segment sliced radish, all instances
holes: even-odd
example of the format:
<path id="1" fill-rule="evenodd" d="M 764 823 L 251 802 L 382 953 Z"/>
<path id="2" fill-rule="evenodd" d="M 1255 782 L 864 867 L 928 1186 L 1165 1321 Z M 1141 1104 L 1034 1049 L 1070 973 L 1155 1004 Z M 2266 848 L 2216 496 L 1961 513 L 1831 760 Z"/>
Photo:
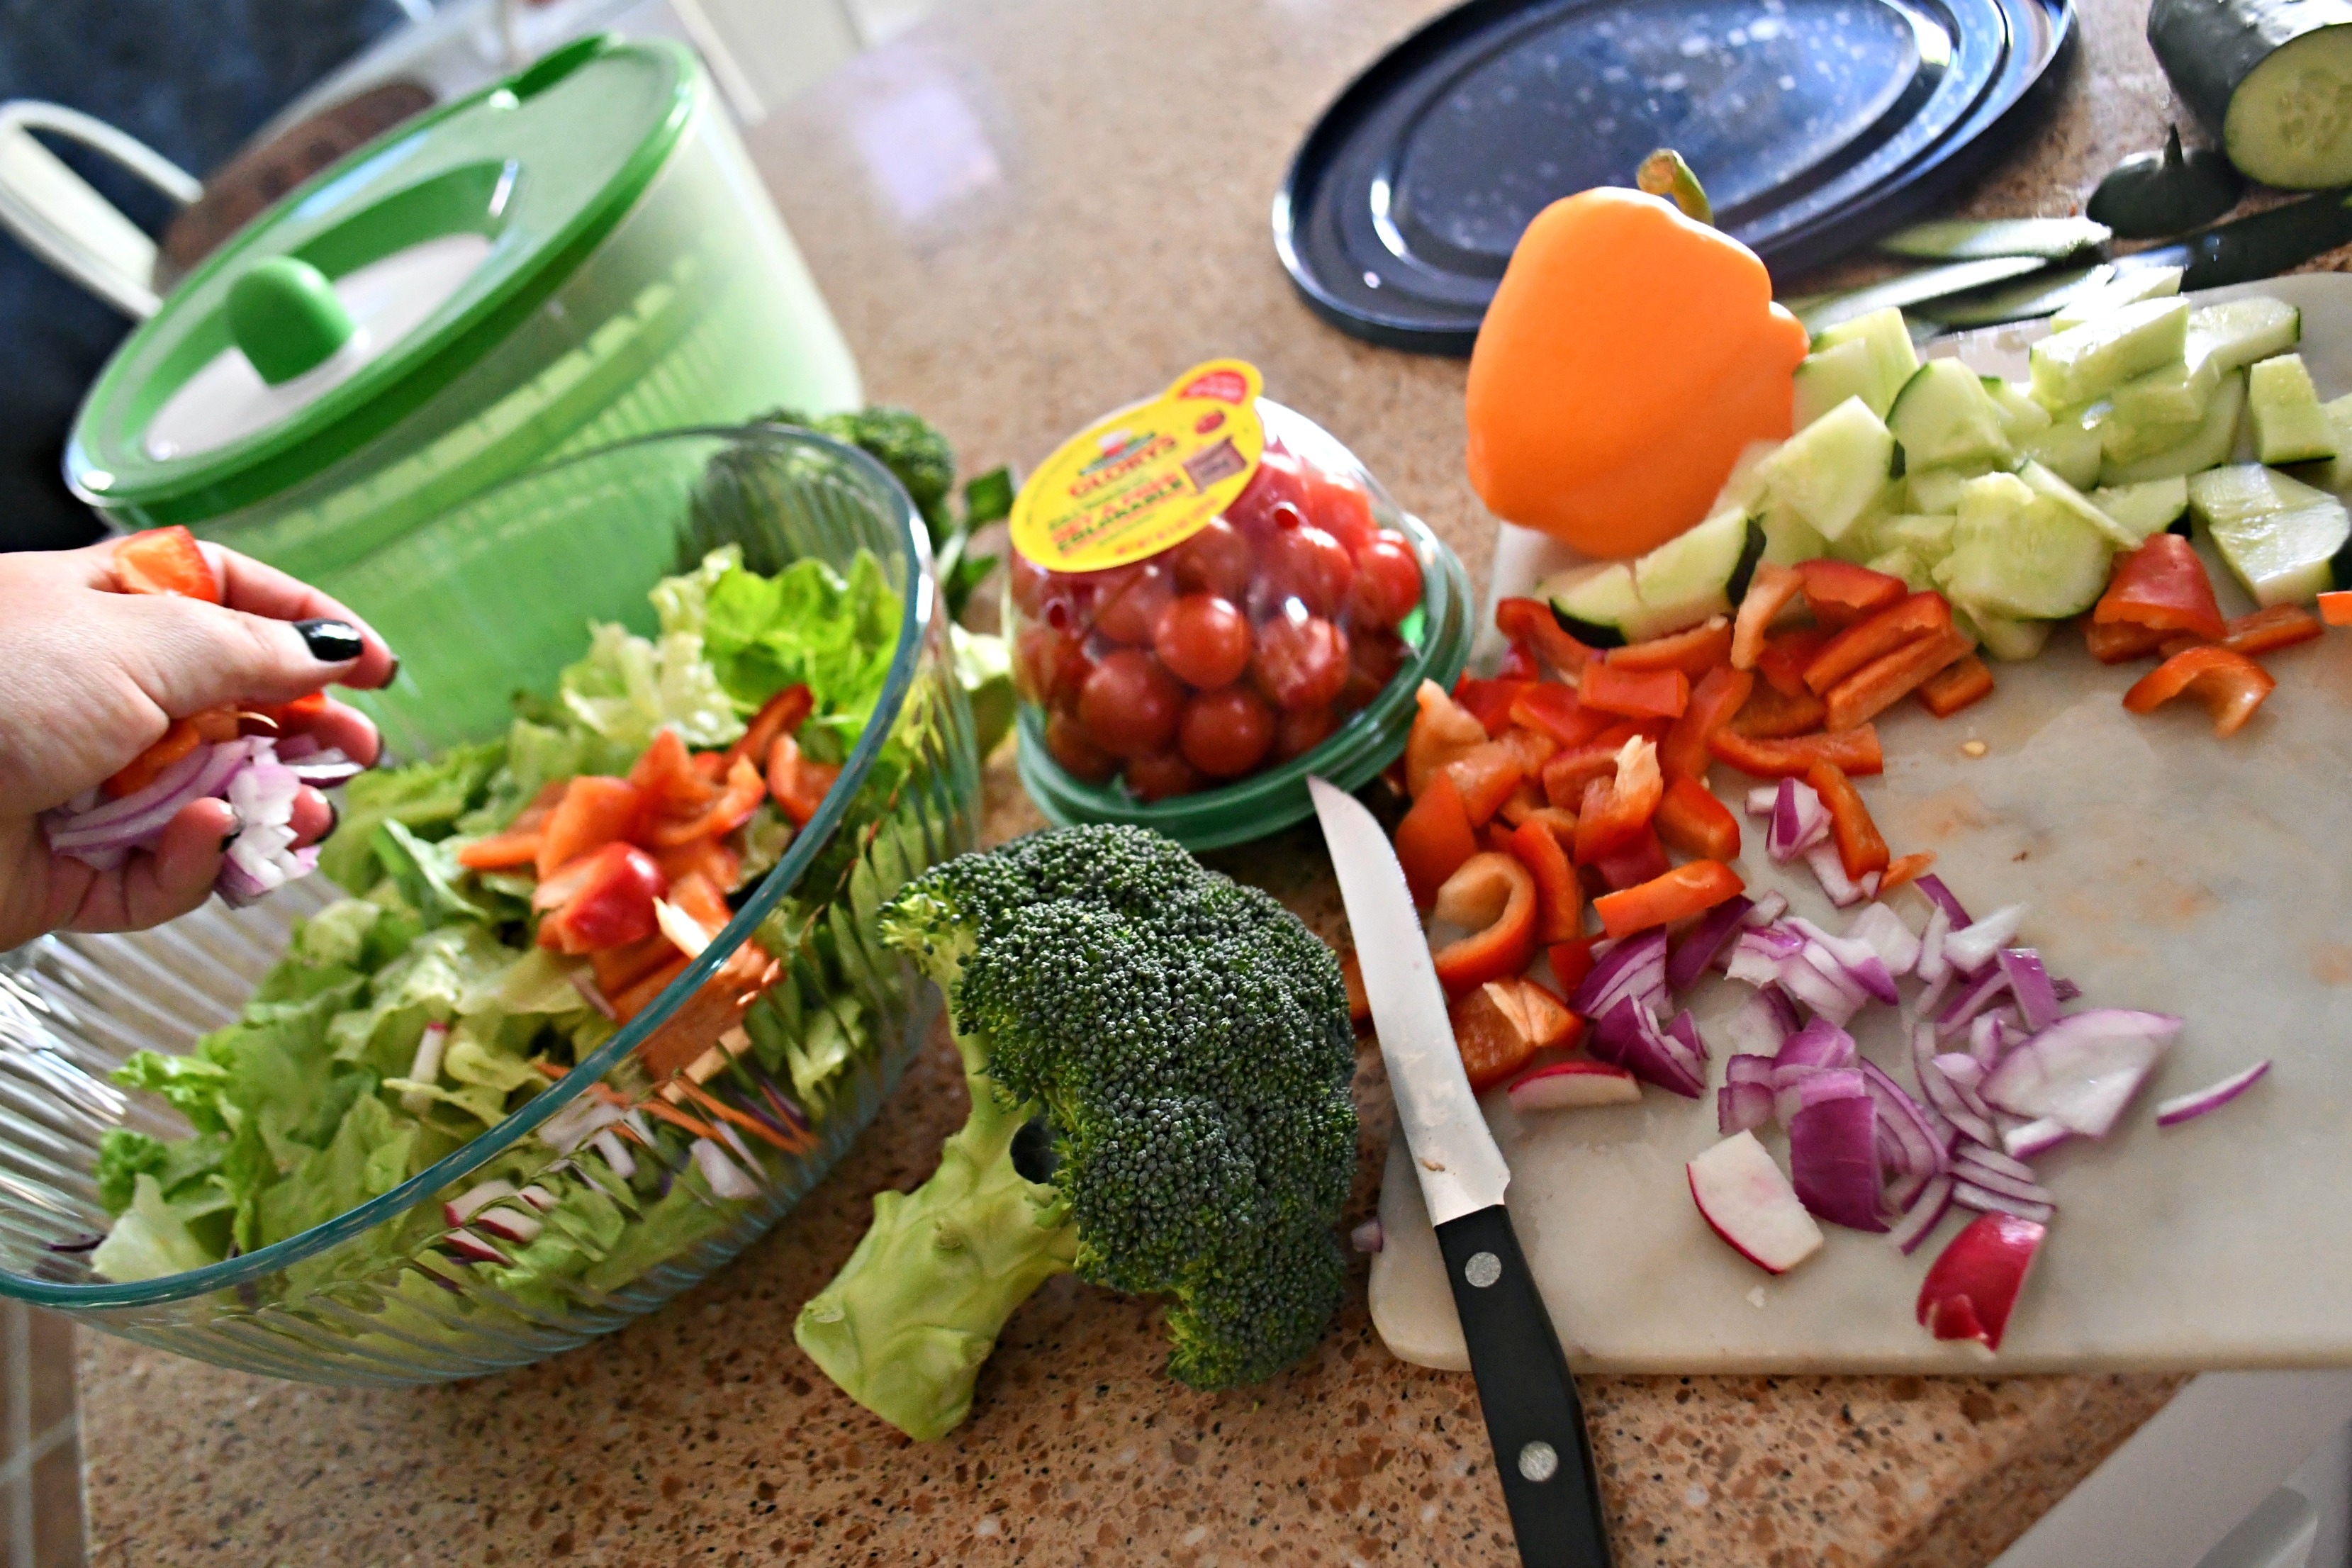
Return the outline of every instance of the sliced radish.
<path id="1" fill-rule="evenodd" d="M 589 1142 L 604 1157 L 608 1167 L 623 1181 L 630 1179 L 635 1173 L 635 1161 L 619 1136 L 608 1127 L 596 1132 Z"/>
<path id="2" fill-rule="evenodd" d="M 490 1205 L 517 1195 L 517 1189 L 512 1183 L 503 1180 L 491 1180 L 478 1184 L 455 1198 L 445 1202 L 444 1210 L 447 1223 L 453 1226 L 462 1226 Z"/>
<path id="3" fill-rule="evenodd" d="M 1507 1092 L 1512 1107 L 1522 1111 L 1547 1110 L 1635 1102 L 1641 1099 L 1639 1079 L 1622 1067 L 1593 1060 L 1573 1060 L 1538 1067 L 1511 1082 Z"/>
<path id="4" fill-rule="evenodd" d="M 1712 1230 L 1744 1257 L 1774 1275 L 1786 1272 L 1822 1247 L 1824 1236 L 1769 1154 L 1752 1132 L 1742 1131 L 1719 1142 L 1687 1163 L 1686 1174 L 1696 1208 Z"/>
<path id="5" fill-rule="evenodd" d="M 486 1240 L 463 1228 L 450 1231 L 443 1239 L 452 1254 L 466 1262 L 481 1262 L 505 1265 L 509 1261 L 503 1253 Z"/>
<path id="6" fill-rule="evenodd" d="M 1998 1351 L 2015 1303 L 2047 1230 L 2043 1224 L 2009 1215 L 1987 1213 L 1960 1231 L 1930 1267 L 1916 1301 L 1916 1318 L 1937 1340 L 1974 1340 L 1990 1351 Z"/>
<path id="7" fill-rule="evenodd" d="M 2201 1116 L 2226 1104 L 2267 1075 L 2273 1063 L 2266 1058 L 2249 1068 L 2199 1090 L 2158 1102 L 2157 1124 L 2165 1128 Z"/>
<path id="8" fill-rule="evenodd" d="M 543 1227 L 543 1222 L 534 1215 L 508 1205 L 489 1208 L 477 1215 L 472 1223 L 477 1229 L 499 1239 L 526 1246 L 537 1237 Z"/>
<path id="9" fill-rule="evenodd" d="M 760 1189 L 726 1154 L 719 1145 L 706 1138 L 696 1138 L 690 1148 L 691 1159 L 715 1195 L 724 1199 L 747 1200 L 759 1196 Z"/>
<path id="10" fill-rule="evenodd" d="M 543 1186 L 534 1184 L 521 1188 L 518 1195 L 534 1209 L 541 1213 L 550 1212 L 558 1205 L 559 1200 L 555 1194 Z"/>

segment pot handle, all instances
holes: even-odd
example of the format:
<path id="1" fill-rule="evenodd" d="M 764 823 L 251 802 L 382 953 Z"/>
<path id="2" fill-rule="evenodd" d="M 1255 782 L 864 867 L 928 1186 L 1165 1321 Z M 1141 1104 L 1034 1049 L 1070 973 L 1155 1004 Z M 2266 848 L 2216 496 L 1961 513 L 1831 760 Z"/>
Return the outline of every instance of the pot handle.
<path id="1" fill-rule="evenodd" d="M 52 268 L 128 316 L 142 320 L 154 314 L 160 301 L 153 287 L 157 244 L 34 137 L 35 130 L 66 137 L 107 156 L 184 207 L 202 193 L 201 183 L 140 141 L 92 116 L 53 103 L 21 99 L 0 105 L 0 224 Z"/>

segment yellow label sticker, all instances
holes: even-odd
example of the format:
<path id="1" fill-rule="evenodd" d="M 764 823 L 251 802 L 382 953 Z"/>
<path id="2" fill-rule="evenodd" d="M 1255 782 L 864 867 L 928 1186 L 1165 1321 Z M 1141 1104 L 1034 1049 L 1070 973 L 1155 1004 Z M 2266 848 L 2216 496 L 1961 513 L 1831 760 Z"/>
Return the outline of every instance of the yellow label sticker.
<path id="1" fill-rule="evenodd" d="M 1158 397 L 1112 413 L 1069 438 L 1029 477 L 1015 500 L 1009 521 L 1012 543 L 1028 560 L 1058 573 L 1104 570 L 1151 557 L 1193 535 L 1235 500 L 1258 468 L 1266 440 L 1255 404 L 1264 384 L 1256 367 L 1239 360 L 1219 359 L 1194 365 Z"/>

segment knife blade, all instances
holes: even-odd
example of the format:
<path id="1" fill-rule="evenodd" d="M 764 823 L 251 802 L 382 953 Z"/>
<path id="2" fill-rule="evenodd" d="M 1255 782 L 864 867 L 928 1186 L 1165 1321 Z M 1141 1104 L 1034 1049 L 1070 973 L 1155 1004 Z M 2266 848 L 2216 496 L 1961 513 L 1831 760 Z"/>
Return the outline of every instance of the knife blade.
<path id="1" fill-rule="evenodd" d="M 1423 931 L 1400 863 L 1378 821 L 1360 802 L 1321 778 L 1310 777 L 1308 786 L 1339 880 L 1402 1133 L 1440 1242 L 1522 1562 L 1529 1568 L 1609 1568 L 1612 1560 L 1591 1450 L 1573 1379 L 1503 1204 L 1510 1174 L 1467 1079 Z"/>

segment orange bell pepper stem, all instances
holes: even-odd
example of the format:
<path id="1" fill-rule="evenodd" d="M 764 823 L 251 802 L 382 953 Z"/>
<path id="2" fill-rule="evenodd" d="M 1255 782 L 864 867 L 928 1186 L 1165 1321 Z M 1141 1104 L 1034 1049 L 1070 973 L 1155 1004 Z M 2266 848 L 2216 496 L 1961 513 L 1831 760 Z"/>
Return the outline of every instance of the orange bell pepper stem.
<path id="1" fill-rule="evenodd" d="M 1717 860 L 1694 860 L 1634 887 L 1601 895 L 1593 902 L 1609 938 L 1620 938 L 1700 913 L 1741 892 L 1745 884 L 1738 873 Z"/>

